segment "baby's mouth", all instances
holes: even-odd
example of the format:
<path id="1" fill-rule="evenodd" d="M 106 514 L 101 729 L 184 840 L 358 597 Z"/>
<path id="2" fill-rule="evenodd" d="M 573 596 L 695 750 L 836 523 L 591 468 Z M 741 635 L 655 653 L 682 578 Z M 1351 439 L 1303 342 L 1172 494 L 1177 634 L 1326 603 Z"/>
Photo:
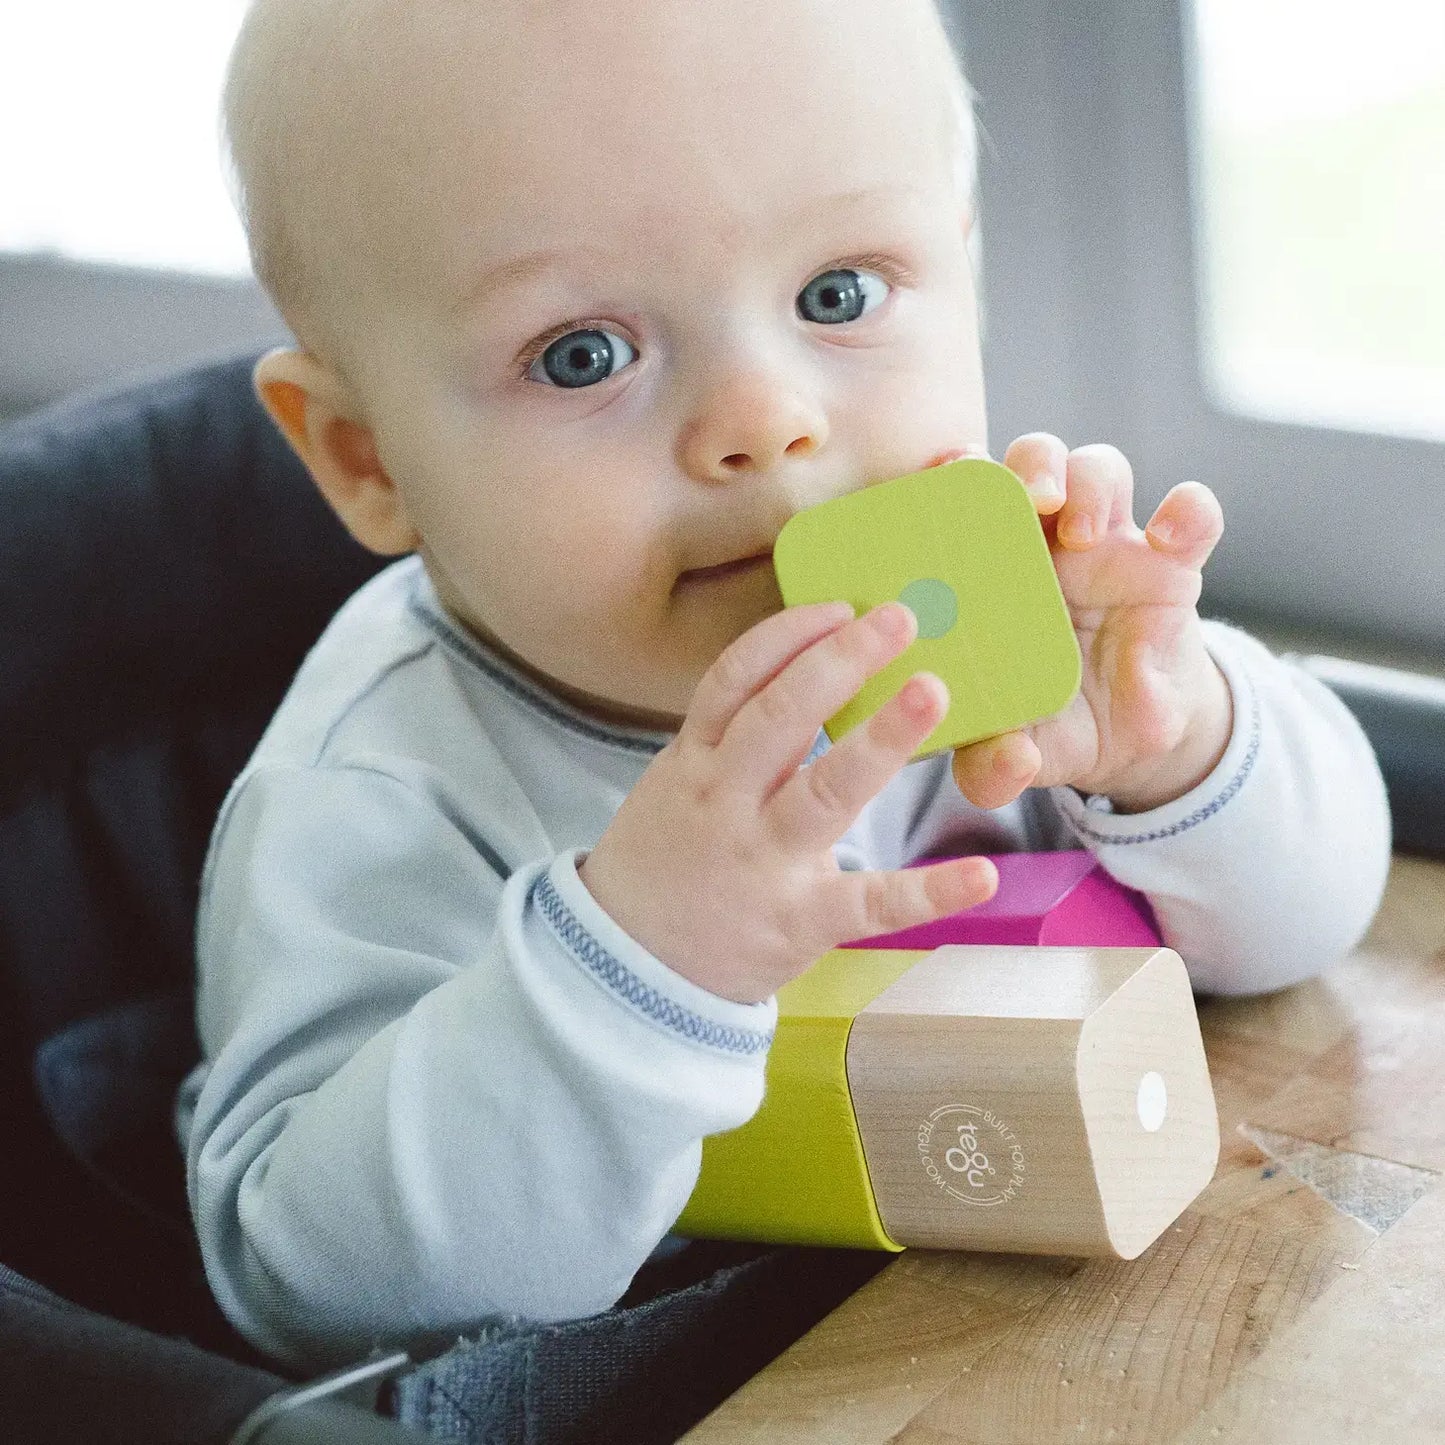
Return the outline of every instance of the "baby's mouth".
<path id="1" fill-rule="evenodd" d="M 924 471 L 959 459 L 987 459 L 987 451 L 980 447 L 971 445 L 965 447 L 951 449 L 941 452 L 926 464 Z"/>
<path id="2" fill-rule="evenodd" d="M 679 579 L 679 586 L 711 582 L 748 574 L 765 565 L 770 567 L 773 560 L 770 553 L 762 553 L 709 567 L 684 572 Z"/>

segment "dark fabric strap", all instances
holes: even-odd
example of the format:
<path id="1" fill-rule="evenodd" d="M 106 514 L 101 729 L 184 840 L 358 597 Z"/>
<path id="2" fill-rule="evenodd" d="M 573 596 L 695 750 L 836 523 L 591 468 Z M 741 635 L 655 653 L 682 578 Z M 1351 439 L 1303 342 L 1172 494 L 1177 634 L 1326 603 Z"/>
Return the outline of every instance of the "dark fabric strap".
<path id="1" fill-rule="evenodd" d="M 697 1241 L 652 1277 L 645 1270 L 621 1306 L 598 1317 L 560 1325 L 501 1330 L 465 1341 L 395 1382 L 382 1403 L 404 1424 L 418 1426 L 448 1445 L 669 1445 L 892 1259 L 888 1254 L 846 1250 L 758 1247 Z M 666 1291 L 636 1304 L 628 1301 L 659 1287 Z M 691 1274 L 694 1282 L 677 1287 L 675 1279 Z"/>

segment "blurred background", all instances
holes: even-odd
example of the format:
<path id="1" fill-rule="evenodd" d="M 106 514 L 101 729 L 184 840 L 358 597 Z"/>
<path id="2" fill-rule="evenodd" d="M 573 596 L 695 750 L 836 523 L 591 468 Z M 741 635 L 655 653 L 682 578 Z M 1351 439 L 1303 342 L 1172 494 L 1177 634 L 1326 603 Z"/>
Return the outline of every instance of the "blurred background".
<path id="1" fill-rule="evenodd" d="M 981 274 L 994 451 L 1026 429 L 1121 445 L 1135 466 L 1140 522 L 1175 481 L 1197 477 L 1221 496 L 1227 533 L 1206 574 L 1205 612 L 1240 622 L 1274 642 L 1445 671 L 1445 2 L 1426 0 L 1099 0 L 1063 7 L 1050 0 L 944 0 L 945 14 L 979 98 Z M 287 332 L 251 278 L 242 234 L 222 177 L 216 114 L 223 63 L 244 7 L 240 0 L 55 0 L 47 6 L 6 6 L 0 35 L 0 424 L 53 401 L 285 340 Z"/>

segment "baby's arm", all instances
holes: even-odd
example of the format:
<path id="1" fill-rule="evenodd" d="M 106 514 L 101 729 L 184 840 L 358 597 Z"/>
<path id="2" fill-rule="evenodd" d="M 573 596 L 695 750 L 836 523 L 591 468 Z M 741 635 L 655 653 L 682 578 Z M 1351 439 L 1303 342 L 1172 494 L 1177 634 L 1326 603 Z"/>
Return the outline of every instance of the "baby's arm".
<path id="1" fill-rule="evenodd" d="M 1200 783 L 1180 797 L 1143 813 L 1114 812 L 1104 796 L 1086 797 L 1069 786 L 1031 788 L 997 811 L 984 811 L 961 795 L 943 754 L 910 767 L 863 819 L 861 866 L 895 867 L 908 859 L 965 852 L 1089 848 L 1115 878 L 1149 896 L 1166 943 L 1181 954 L 1200 993 L 1244 994 L 1274 990 L 1318 973 L 1355 948 L 1378 908 L 1389 866 L 1391 825 L 1384 785 L 1373 751 L 1356 719 L 1328 688 L 1239 629 L 1212 620 L 1201 623 L 1206 644 L 1230 686 L 1234 724 L 1222 758 Z"/>
<path id="2" fill-rule="evenodd" d="M 268 768 L 251 774 L 230 798 L 208 867 L 198 932 L 200 1029 L 211 1066 L 196 1103 L 188 1150 L 189 1190 L 209 1279 L 228 1317 L 260 1348 L 307 1370 L 364 1356 L 375 1340 L 398 1343 L 465 1333 L 487 1316 L 515 1313 L 538 1321 L 583 1316 L 611 1306 L 681 1210 L 696 1180 L 703 1135 L 742 1124 L 758 1107 L 776 1004 L 723 1000 L 662 967 L 610 921 L 578 881 L 574 852 L 520 867 L 505 880 L 448 806 L 444 782 L 414 766 L 406 779 L 360 767 Z"/>
<path id="3" fill-rule="evenodd" d="M 1055 717 L 954 753 L 953 774 L 962 794 L 984 807 L 997 807 L 1027 786 L 1046 787 L 1077 835 L 1119 880 L 1149 893 L 1168 942 L 1183 955 L 1201 992 L 1246 993 L 1278 988 L 1332 964 L 1359 941 L 1380 901 L 1389 864 L 1390 828 L 1384 788 L 1371 748 L 1355 719 L 1326 688 L 1237 630 L 1201 621 L 1197 609 L 1203 567 L 1224 530 L 1222 512 L 1211 490 L 1193 481 L 1172 487 L 1142 529 L 1133 522 L 1133 468 L 1118 449 L 1100 444 L 1069 450 L 1058 437 L 1036 432 L 1012 442 L 1004 457 L 1029 489 L 1081 647 L 1081 689 Z"/>
<path id="4" fill-rule="evenodd" d="M 1083 845 L 1093 850 L 1114 878 L 1149 895 L 1166 942 L 1184 957 L 1197 991 L 1240 995 L 1274 990 L 1311 976 L 1343 958 L 1362 939 L 1381 901 L 1390 864 L 1391 824 L 1385 788 L 1374 752 L 1354 715 L 1318 680 L 1236 628 L 1212 620 L 1203 624 L 1209 651 L 1223 672 L 1233 695 L 1234 729 L 1224 755 L 1209 776 L 1184 796 L 1144 813 L 1111 813 L 1104 799 L 1087 799 L 1068 787 L 1048 791 Z"/>

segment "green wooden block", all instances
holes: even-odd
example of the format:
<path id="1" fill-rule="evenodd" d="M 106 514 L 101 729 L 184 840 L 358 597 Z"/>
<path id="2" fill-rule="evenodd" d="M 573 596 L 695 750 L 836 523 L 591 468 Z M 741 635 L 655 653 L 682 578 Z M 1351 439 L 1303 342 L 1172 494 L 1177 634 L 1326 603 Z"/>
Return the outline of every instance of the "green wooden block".
<path id="1" fill-rule="evenodd" d="M 917 670 L 934 671 L 948 684 L 949 710 L 912 756 L 916 760 L 1027 725 L 1062 710 L 1078 691 L 1081 675 L 1080 651 L 1040 524 L 1023 483 L 1010 470 L 989 460 L 963 459 L 867 487 L 796 513 L 782 528 L 772 557 L 785 606 L 846 599 L 861 614 L 886 600 L 899 599 L 915 612 L 920 626 L 916 642 L 866 682 L 858 694 L 824 725 L 834 743 L 886 703 Z"/>

